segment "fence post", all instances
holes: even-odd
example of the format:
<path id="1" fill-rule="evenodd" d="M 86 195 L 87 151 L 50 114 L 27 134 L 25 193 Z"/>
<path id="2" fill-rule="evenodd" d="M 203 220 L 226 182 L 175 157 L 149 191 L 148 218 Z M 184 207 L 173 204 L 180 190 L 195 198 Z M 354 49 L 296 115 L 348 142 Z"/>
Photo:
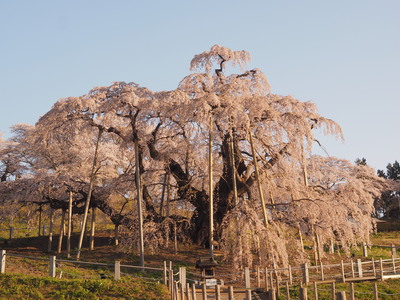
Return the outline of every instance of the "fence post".
<path id="1" fill-rule="evenodd" d="M 169 269 L 169 289 L 172 295 L 173 292 L 174 280 L 173 274 L 173 270 L 171 269 Z"/>
<path id="2" fill-rule="evenodd" d="M 120 280 L 120 261 L 118 260 L 115 261 L 114 274 L 114 280 Z"/>
<path id="3" fill-rule="evenodd" d="M 256 280 L 257 287 L 260 287 L 261 286 L 260 281 L 261 281 L 260 278 L 260 268 L 261 267 L 257 266 L 257 277 L 256 278 L 257 282 Z"/>
<path id="4" fill-rule="evenodd" d="M 167 265 L 166 261 L 164 261 L 163 270 L 163 281 L 164 285 L 167 285 Z"/>
<path id="5" fill-rule="evenodd" d="M 196 288 L 195 283 L 192 283 L 192 300 L 196 300 Z"/>
<path id="6" fill-rule="evenodd" d="M 313 284 L 314 288 L 314 299 L 317 300 L 318 300 L 318 292 L 317 283 L 315 280 Z"/>
<path id="7" fill-rule="evenodd" d="M 9 239 L 12 239 L 14 235 L 14 227 L 10 226 L 9 229 Z"/>
<path id="8" fill-rule="evenodd" d="M 186 299 L 189 300 L 190 298 L 190 284 L 188 283 L 186 283 Z"/>
<path id="9" fill-rule="evenodd" d="M 342 278 L 342 282 L 344 283 L 345 282 L 345 278 L 344 265 L 343 260 L 341 260 L 341 264 Z"/>
<path id="10" fill-rule="evenodd" d="M 350 284 L 350 298 L 351 300 L 355 300 L 355 297 L 354 284 L 352 281 Z"/>
<path id="11" fill-rule="evenodd" d="M 357 263 L 358 275 L 359 277 L 363 277 L 362 264 L 361 259 L 357 259 Z"/>
<path id="12" fill-rule="evenodd" d="M 381 281 L 384 281 L 384 272 L 382 258 L 380 258 L 380 269 Z"/>
<path id="13" fill-rule="evenodd" d="M 56 277 L 56 256 L 50 256 L 49 274 L 52 278 Z"/>
<path id="14" fill-rule="evenodd" d="M 374 300 L 378 300 L 378 291 L 377 282 L 374 282 L 373 284 L 373 288 Z"/>
<path id="15" fill-rule="evenodd" d="M 0 265 L 0 273 L 3 274 L 5 273 L 6 256 L 6 250 L 1 250 Z"/>
<path id="16" fill-rule="evenodd" d="M 286 299 L 289 300 L 290 300 L 290 290 L 289 283 L 290 282 L 286 281 Z"/>
<path id="17" fill-rule="evenodd" d="M 251 290 L 246 290 L 246 298 L 244 299 L 249 300 L 253 299 L 252 298 L 251 294 Z"/>
<path id="18" fill-rule="evenodd" d="M 215 299 L 217 300 L 221 300 L 221 292 L 220 285 L 216 285 L 215 288 Z"/>
<path id="19" fill-rule="evenodd" d="M 180 298 L 181 300 L 185 300 L 185 286 L 182 284 L 180 284 Z"/>
<path id="20" fill-rule="evenodd" d="M 206 287 L 205 283 L 203 284 L 202 285 L 202 294 L 203 300 L 207 300 L 207 294 Z"/>
<path id="21" fill-rule="evenodd" d="M 332 300 L 335 300 L 336 299 L 335 286 L 335 282 L 332 282 L 331 285 L 331 296 Z"/>
<path id="22" fill-rule="evenodd" d="M 396 258 L 397 254 L 396 247 L 394 244 L 391 245 L 392 249 L 391 247 L 392 253 L 392 257 Z"/>
<path id="23" fill-rule="evenodd" d="M 309 264 L 305 263 L 301 265 L 303 276 L 303 283 L 306 284 L 309 282 L 309 274 L 308 265 Z"/>
<path id="24" fill-rule="evenodd" d="M 268 299 L 271 300 L 276 300 L 276 293 L 274 288 L 273 287 L 269 289 L 268 294 Z"/>
<path id="25" fill-rule="evenodd" d="M 376 278 L 376 270 L 374 258 L 372 256 L 372 259 L 373 273 Z"/>
<path id="26" fill-rule="evenodd" d="M 293 279 L 291 265 L 288 266 L 289 278 L 289 284 L 292 285 L 293 283 Z"/>
<path id="27" fill-rule="evenodd" d="M 300 287 L 300 299 L 303 300 L 307 300 L 308 298 L 307 291 L 307 287 Z"/>
<path id="28" fill-rule="evenodd" d="M 354 266 L 354 262 L 355 261 L 351 260 L 351 266 L 352 274 L 352 278 L 356 277 L 355 276 Z"/>
<path id="29" fill-rule="evenodd" d="M 368 251 L 367 246 L 365 242 L 363 242 L 363 255 L 364 257 L 368 257 Z"/>
<path id="30" fill-rule="evenodd" d="M 230 300 L 234 300 L 234 293 L 233 286 L 229 286 L 228 289 L 228 299 Z"/>
<path id="31" fill-rule="evenodd" d="M 244 271 L 245 281 L 245 288 L 247 289 L 251 288 L 250 273 L 249 267 L 245 267 L 245 273 Z"/>
<path id="32" fill-rule="evenodd" d="M 321 278 L 322 282 L 324 279 L 324 275 L 323 264 L 321 260 L 320 264 Z"/>
<path id="33" fill-rule="evenodd" d="M 181 286 L 182 284 L 183 290 L 186 286 L 186 267 L 179 267 L 179 279 Z"/>
<path id="34" fill-rule="evenodd" d="M 336 295 L 337 300 L 346 300 L 346 295 L 345 291 L 340 291 L 342 292 L 338 292 Z"/>

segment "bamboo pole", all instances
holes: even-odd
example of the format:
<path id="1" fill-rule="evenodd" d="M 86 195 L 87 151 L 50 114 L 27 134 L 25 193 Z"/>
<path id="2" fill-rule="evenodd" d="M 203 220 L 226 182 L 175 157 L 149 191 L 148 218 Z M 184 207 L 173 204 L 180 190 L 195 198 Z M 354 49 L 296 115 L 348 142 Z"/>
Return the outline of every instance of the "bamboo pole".
<path id="1" fill-rule="evenodd" d="M 213 230 L 214 225 L 213 206 L 213 166 L 212 145 L 213 147 L 212 138 L 212 115 L 210 115 L 209 126 L 209 236 L 210 252 L 210 256 L 213 261 L 214 257 L 214 249 Z"/>
<path id="2" fill-rule="evenodd" d="M 267 229 L 268 227 L 268 223 L 266 207 L 264 199 L 263 191 L 262 189 L 261 182 L 259 174 L 257 161 L 255 149 L 253 141 L 251 129 L 249 129 L 249 133 L 250 141 L 252 152 L 257 181 L 258 189 L 261 201 L 264 219 L 264 224 Z"/>
<path id="3" fill-rule="evenodd" d="M 89 189 L 85 204 L 85 207 L 83 219 L 80 236 L 77 253 L 76 259 L 79 260 L 83 241 L 84 236 L 85 232 L 88 213 L 94 182 L 95 174 L 95 169 L 97 164 L 98 152 L 101 138 L 103 130 L 99 129 L 95 150 L 90 176 Z"/>

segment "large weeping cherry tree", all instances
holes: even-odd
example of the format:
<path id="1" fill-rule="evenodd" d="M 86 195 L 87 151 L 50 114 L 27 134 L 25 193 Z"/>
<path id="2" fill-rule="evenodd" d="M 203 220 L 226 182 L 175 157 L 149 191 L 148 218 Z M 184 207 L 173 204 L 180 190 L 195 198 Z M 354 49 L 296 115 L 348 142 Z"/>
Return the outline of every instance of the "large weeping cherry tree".
<path id="1" fill-rule="evenodd" d="M 342 139 L 342 131 L 337 123 L 320 115 L 313 103 L 271 93 L 270 86 L 264 73 L 260 69 L 245 70 L 251 58 L 247 51 L 235 51 L 216 45 L 209 50 L 195 56 L 190 65 L 192 73 L 181 80 L 177 89 L 170 91 L 154 92 L 135 83 L 114 82 L 111 86 L 94 88 L 86 95 L 59 100 L 48 113 L 41 118 L 32 131 L 30 152 L 35 158 L 29 181 L 45 176 L 51 179 L 52 190 L 44 189 L 41 201 L 46 201 L 54 207 L 64 206 L 68 191 L 74 190 L 77 211 L 82 207 L 88 190 L 91 158 L 98 132 L 102 132 L 99 148 L 99 154 L 90 206 L 99 208 L 117 225 L 123 225 L 132 230 L 133 240 L 138 239 L 138 217 L 134 206 L 126 203 L 138 197 L 137 187 L 141 185 L 144 211 L 144 233 L 146 247 L 156 247 L 171 238 L 172 228 L 177 228 L 180 239 L 208 247 L 211 239 L 225 252 L 225 259 L 230 260 L 238 267 L 254 264 L 265 266 L 275 263 L 287 264 L 294 257 L 302 260 L 302 249 L 297 233 L 318 237 L 320 243 L 341 242 L 346 248 L 359 241 L 367 241 L 372 228 L 373 198 L 379 191 L 381 182 L 367 166 L 355 166 L 346 161 L 330 157 L 324 158 L 313 155 L 316 131 Z M 214 236 L 210 239 L 209 216 L 210 190 L 213 190 Z M 213 180 L 209 180 L 208 163 L 210 142 L 213 155 Z M 135 169 L 140 172 L 141 184 L 136 184 Z M 239 73 L 226 74 L 227 66 Z"/>

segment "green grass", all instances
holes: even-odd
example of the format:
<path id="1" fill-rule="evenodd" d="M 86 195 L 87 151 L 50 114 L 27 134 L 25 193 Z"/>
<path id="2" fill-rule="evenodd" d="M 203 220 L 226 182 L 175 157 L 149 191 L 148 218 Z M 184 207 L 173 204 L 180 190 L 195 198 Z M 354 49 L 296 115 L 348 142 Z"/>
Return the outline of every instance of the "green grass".
<path id="1" fill-rule="evenodd" d="M 58 279 L 47 277 L 36 277 L 23 275 L 7 274 L 0 274 L 0 299 L 130 299 L 134 300 L 157 299 L 168 299 L 168 292 L 166 287 L 161 284 L 147 282 L 127 277 L 117 281 L 106 279 L 91 280 L 81 279 Z"/>

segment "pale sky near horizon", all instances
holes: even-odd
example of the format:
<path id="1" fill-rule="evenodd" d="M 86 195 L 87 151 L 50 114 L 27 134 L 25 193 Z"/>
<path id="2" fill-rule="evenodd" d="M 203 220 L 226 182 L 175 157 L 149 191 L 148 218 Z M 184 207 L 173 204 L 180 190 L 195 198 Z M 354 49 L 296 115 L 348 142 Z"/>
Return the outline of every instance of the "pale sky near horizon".
<path id="1" fill-rule="evenodd" d="M 274 94 L 291 95 L 300 100 L 315 102 L 322 115 L 336 121 L 343 127 L 345 144 L 332 138 L 320 138 L 330 155 L 353 161 L 364 156 L 374 169 L 385 169 L 387 164 L 400 159 L 399 118 L 400 98 L 400 1 L 395 0 L 276 1 L 270 0 L 250 1 L 189 1 L 133 1 L 74 0 L 64 1 L 38 0 L 0 0 L 0 130 L 7 138 L 10 134 L 9 127 L 18 123 L 34 124 L 60 98 L 83 95 L 96 86 L 110 85 L 114 81 L 136 82 L 155 91 L 175 89 L 181 79 L 189 73 L 189 63 L 194 55 L 210 49 L 215 43 L 236 50 L 248 50 L 253 58 L 248 68 L 260 68 L 268 78 Z"/>

